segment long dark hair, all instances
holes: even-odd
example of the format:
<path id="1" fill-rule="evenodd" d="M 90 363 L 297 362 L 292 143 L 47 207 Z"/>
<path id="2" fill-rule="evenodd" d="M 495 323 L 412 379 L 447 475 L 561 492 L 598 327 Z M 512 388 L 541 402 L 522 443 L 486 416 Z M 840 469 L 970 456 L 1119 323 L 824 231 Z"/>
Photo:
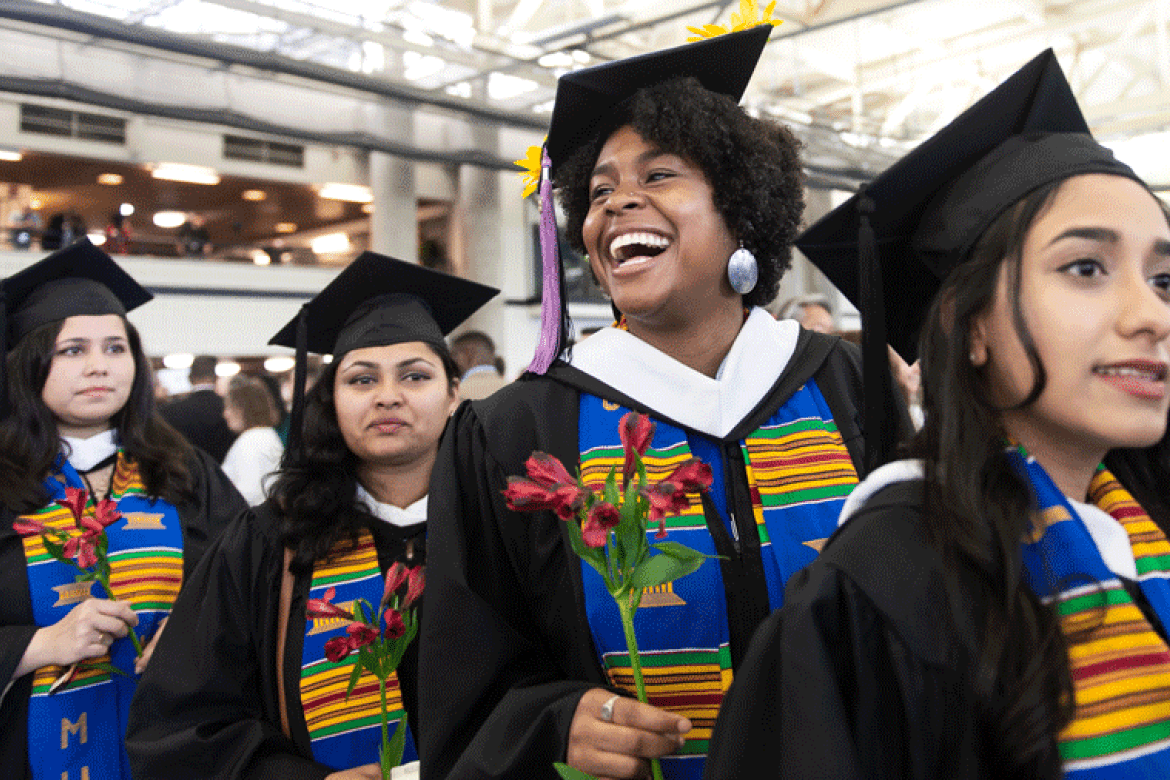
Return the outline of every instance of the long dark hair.
<path id="1" fill-rule="evenodd" d="M 925 424 L 910 446 L 911 454 L 924 460 L 926 481 L 926 531 L 943 555 L 950 573 L 964 566 L 974 570 L 987 602 L 980 653 L 972 673 L 979 719 L 986 729 L 984 741 L 1005 777 L 1061 777 L 1061 760 L 1054 738 L 1072 718 L 1074 705 L 1066 644 L 1054 609 L 1041 603 L 1022 578 L 1021 541 L 1032 524 L 1035 504 L 1030 486 L 1015 472 L 1004 456 L 1004 433 L 999 423 L 1001 411 L 989 396 L 980 371 L 971 363 L 971 323 L 992 305 L 1001 271 L 1006 274 L 1014 325 L 1034 372 L 1033 388 L 1017 407 L 1028 407 L 1043 391 L 1048 378 L 1022 313 L 1019 290 L 1022 247 L 1029 228 L 1054 197 L 1062 182 L 1053 183 L 1023 198 L 988 227 L 967 261 L 953 271 L 936 297 L 924 324 L 920 346 Z M 948 582 L 953 597 L 957 588 Z"/>
<path id="2" fill-rule="evenodd" d="M 9 353 L 6 361 L 9 407 L 0 424 L 0 503 L 19 514 L 44 507 L 49 495 L 42 484 L 62 449 L 56 418 L 41 398 L 55 352 L 56 340 L 63 325 L 62 321 L 44 325 L 26 334 Z M 129 347 L 135 363 L 135 373 L 126 405 L 110 419 L 126 455 L 137 464 L 148 494 L 178 504 L 192 496 L 192 484 L 187 462 L 191 449 L 187 441 L 155 412 L 150 363 L 144 354 L 138 331 L 123 317 Z"/>
<path id="3" fill-rule="evenodd" d="M 305 395 L 304 422 L 300 448 L 286 450 L 270 495 L 280 508 L 283 518 L 283 543 L 295 552 L 291 568 L 297 574 L 311 572 L 314 561 L 326 558 L 336 543 L 345 539 L 356 540 L 358 532 L 371 515 L 363 505 L 355 501 L 358 459 L 347 446 L 337 420 L 334 385 L 340 359 L 336 358 L 325 366 L 318 379 Z M 460 373 L 446 345 L 426 342 L 442 363 L 450 390 L 457 383 Z"/>

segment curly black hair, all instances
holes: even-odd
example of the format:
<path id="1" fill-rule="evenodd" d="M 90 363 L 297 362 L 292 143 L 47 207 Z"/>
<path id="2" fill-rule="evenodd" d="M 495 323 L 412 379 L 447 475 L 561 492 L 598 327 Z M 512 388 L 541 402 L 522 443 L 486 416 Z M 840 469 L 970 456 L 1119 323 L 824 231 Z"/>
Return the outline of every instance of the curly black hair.
<path id="1" fill-rule="evenodd" d="M 573 248 L 583 252 L 582 227 L 590 206 L 589 182 L 602 146 L 617 129 L 629 126 L 644 139 L 697 165 L 713 187 L 714 203 L 733 236 L 755 255 L 760 266 L 757 286 L 743 298 L 746 306 L 764 305 L 775 297 L 782 275 L 790 265 L 791 247 L 798 231 L 804 208 L 804 178 L 799 157 L 800 142 L 786 126 L 748 116 L 730 97 L 707 90 L 694 77 L 684 77 L 645 87 L 617 106 L 594 139 L 578 148 L 558 168 L 555 184 L 567 219 L 567 237 Z"/>

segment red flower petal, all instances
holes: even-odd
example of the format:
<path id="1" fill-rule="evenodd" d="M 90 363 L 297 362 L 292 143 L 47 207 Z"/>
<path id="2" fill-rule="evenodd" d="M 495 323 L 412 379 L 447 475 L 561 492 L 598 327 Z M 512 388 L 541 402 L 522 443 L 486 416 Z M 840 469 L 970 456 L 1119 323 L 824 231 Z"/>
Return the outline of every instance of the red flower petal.
<path id="1" fill-rule="evenodd" d="M 636 472 L 636 465 L 635 452 L 639 457 L 645 454 L 653 438 L 655 426 L 649 417 L 635 412 L 629 412 L 620 419 L 619 426 L 619 434 L 625 455 L 623 466 L 623 486 L 627 484 Z"/>
<path id="2" fill-rule="evenodd" d="M 557 506 L 552 500 L 553 492 L 548 488 L 523 477 L 510 476 L 509 485 L 503 492 L 509 508 L 515 511 L 540 511 L 553 509 Z"/>
<path id="3" fill-rule="evenodd" d="M 341 618 L 353 620 L 353 614 L 331 603 L 336 594 L 336 588 L 331 586 L 325 593 L 323 599 L 309 599 L 306 606 L 307 615 L 312 618 Z"/>
<path id="4" fill-rule="evenodd" d="M 50 529 L 39 521 L 33 520 L 27 521 L 17 521 L 13 522 L 13 529 L 22 536 L 28 536 L 47 533 Z"/>
<path id="5" fill-rule="evenodd" d="M 98 561 L 95 549 L 93 545 L 82 539 L 79 548 L 77 558 L 77 564 L 82 568 L 88 568 L 94 566 Z"/>
<path id="6" fill-rule="evenodd" d="M 425 569 L 421 565 L 410 570 L 407 593 L 403 602 L 403 607 L 408 607 L 416 601 L 422 593 L 425 587 Z"/>
<path id="7" fill-rule="evenodd" d="M 116 502 L 111 499 L 107 498 L 101 501 L 96 505 L 94 514 L 96 519 L 103 527 L 107 527 L 118 520 L 123 516 L 118 509 Z"/>
<path id="8" fill-rule="evenodd" d="M 681 464 L 669 475 L 663 481 L 677 485 L 684 493 L 692 493 L 709 488 L 713 478 L 710 466 L 697 458 L 692 458 Z"/>
<path id="9" fill-rule="evenodd" d="M 324 649 L 327 659 L 331 662 L 335 663 L 339 662 L 347 657 L 351 650 L 350 645 L 349 638 L 338 636 L 325 642 Z"/>
<path id="10" fill-rule="evenodd" d="M 605 547 L 608 530 L 598 522 L 591 517 L 582 525 L 582 534 L 584 543 L 588 546 L 594 548 Z"/>
<path id="11" fill-rule="evenodd" d="M 82 515 L 85 506 L 88 499 L 87 492 L 83 489 L 69 487 L 65 487 L 66 498 L 62 499 L 58 499 L 56 503 L 70 510 L 76 523 Z"/>
<path id="12" fill-rule="evenodd" d="M 404 564 L 400 562 L 395 562 L 386 573 L 384 590 L 381 603 L 385 604 L 389 601 L 391 597 L 406 580 L 408 575 L 408 571 Z"/>
<path id="13" fill-rule="evenodd" d="M 551 489 L 557 485 L 576 482 L 561 462 L 555 457 L 543 452 L 535 451 L 526 462 L 526 467 L 529 478 L 541 485 Z"/>
<path id="14" fill-rule="evenodd" d="M 621 518 L 620 511 L 613 505 L 605 502 L 601 502 L 594 505 L 590 513 L 590 520 L 597 523 L 600 527 L 607 530 L 620 524 Z"/>
<path id="15" fill-rule="evenodd" d="M 90 515 L 82 515 L 78 522 L 79 527 L 84 529 L 86 535 L 99 535 L 104 532 L 104 526 L 94 517 Z"/>
<path id="16" fill-rule="evenodd" d="M 346 630 L 349 637 L 349 643 L 350 649 L 355 650 L 359 648 L 373 643 L 378 637 L 378 632 L 372 627 L 363 623 L 351 623 Z"/>
<path id="17" fill-rule="evenodd" d="M 396 610 L 388 610 L 384 615 L 385 624 L 384 637 L 387 639 L 397 639 L 401 637 L 405 634 L 405 626 L 402 615 Z"/>

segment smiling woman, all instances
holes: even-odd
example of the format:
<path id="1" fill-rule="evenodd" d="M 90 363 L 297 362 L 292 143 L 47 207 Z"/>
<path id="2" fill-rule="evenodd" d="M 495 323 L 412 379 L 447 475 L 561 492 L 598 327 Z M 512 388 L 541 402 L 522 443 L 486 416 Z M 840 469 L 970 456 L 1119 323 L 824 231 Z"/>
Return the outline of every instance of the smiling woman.
<path id="1" fill-rule="evenodd" d="M 1167 440 L 1170 352 L 1170 216 L 1148 187 L 1092 137 L 1051 51 L 1044 53 L 872 184 L 874 230 L 883 267 L 935 288 L 934 294 L 906 299 L 903 288 L 885 290 L 895 344 L 903 350 L 918 334 L 926 419 L 905 460 L 878 469 L 859 486 L 842 511 L 842 527 L 812 565 L 790 582 L 785 606 L 762 625 L 745 662 L 748 681 L 733 684 L 714 739 L 708 778 L 735 778 L 745 763 L 770 776 L 888 778 L 1085 778 L 1164 777 L 1170 770 L 1170 562 Z M 816 225 L 799 242 L 814 261 L 830 267 L 854 252 L 859 201 L 854 199 Z"/>
<path id="2" fill-rule="evenodd" d="M 417 650 L 411 645 L 391 678 L 386 703 L 380 703 L 378 681 L 368 669 L 359 676 L 352 695 L 340 700 L 357 658 L 338 663 L 330 651 L 348 638 L 347 620 L 325 620 L 305 612 L 310 599 L 341 605 L 364 599 L 373 606 L 382 602 L 384 573 L 396 562 L 416 567 L 426 561 L 428 489 L 440 438 L 458 401 L 459 373 L 443 338 L 498 292 L 493 289 L 376 254 L 365 252 L 303 308 L 301 314 L 272 339 L 275 344 L 298 347 L 298 371 L 304 371 L 308 351 L 334 356 L 308 393 L 295 392 L 289 445 L 269 499 L 228 529 L 192 583 L 201 596 L 179 602 L 172 620 L 180 640 L 160 643 L 157 661 L 145 678 L 128 727 L 127 746 L 136 778 L 377 778 L 383 705 L 393 734 L 404 729 L 407 761 L 415 759 Z"/>
<path id="3" fill-rule="evenodd" d="M 571 243 L 588 252 L 593 271 L 621 314 L 620 320 L 557 356 L 557 325 L 565 314 L 546 296 L 541 350 L 524 380 L 459 409 L 436 463 L 430 512 L 433 517 L 428 612 L 422 631 L 420 752 L 424 778 L 466 777 L 553 778 L 555 761 L 604 778 L 640 777 L 656 757 L 669 779 L 701 776 L 714 718 L 756 626 L 783 601 L 785 580 L 816 557 L 864 463 L 857 352 L 837 338 L 776 321 L 758 306 L 771 300 L 786 267 L 804 203 L 797 141 L 786 128 L 748 116 L 737 104 L 767 39 L 769 26 L 568 74 L 560 80 L 548 141 L 551 182 L 559 190 Z M 603 579 L 574 555 L 557 516 L 550 511 L 519 515 L 506 506 L 503 491 L 536 449 L 580 466 L 591 487 L 601 485 L 621 448 L 618 422 L 630 410 L 650 415 L 656 430 L 645 459 L 649 473 L 665 475 L 692 455 L 711 466 L 715 482 L 709 494 L 688 496 L 684 513 L 664 529 L 671 541 L 712 556 L 695 572 L 644 598 L 636 619 L 637 645 L 656 662 L 646 704 L 613 696 L 635 691 L 625 639 Z M 553 215 L 551 198 L 542 202 L 546 221 Z"/>
<path id="4" fill-rule="evenodd" d="M 8 392 L 0 427 L 0 682 L 0 762 L 14 779 L 89 775 L 129 780 L 121 735 L 138 675 L 148 664 L 184 577 L 190 575 L 209 542 L 245 505 L 211 458 L 195 451 L 154 413 L 148 362 L 126 313 L 151 297 L 103 253 L 84 241 L 46 258 L 3 281 L 3 296 L 10 313 L 0 324 L 15 340 L 6 360 L 2 387 Z M 91 591 L 92 582 L 77 583 L 74 565 L 52 558 L 38 533 L 21 538 L 18 528 L 73 527 L 71 516 L 58 505 L 72 490 L 86 497 L 77 513 L 92 525 L 97 502 L 109 498 L 118 519 L 104 525 L 101 555 L 108 558 L 110 587 L 117 601 Z M 103 723 L 106 727 L 83 730 L 80 738 L 62 738 L 62 724 Z M 130 630 L 142 638 L 146 651 L 138 658 Z M 76 563 L 93 565 L 93 554 L 78 553 Z M 61 694 L 49 695 L 55 681 L 62 683 Z M 73 550 L 86 548 L 72 536 Z M 108 664 L 123 674 L 110 674 Z"/>

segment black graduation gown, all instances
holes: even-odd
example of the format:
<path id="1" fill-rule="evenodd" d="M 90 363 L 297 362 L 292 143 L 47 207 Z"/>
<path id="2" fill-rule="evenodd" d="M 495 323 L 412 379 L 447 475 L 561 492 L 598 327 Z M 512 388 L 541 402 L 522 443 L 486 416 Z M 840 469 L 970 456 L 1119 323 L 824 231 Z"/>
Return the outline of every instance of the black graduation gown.
<path id="1" fill-rule="evenodd" d="M 563 537 L 564 524 L 551 513 L 513 513 L 502 496 L 509 475 L 524 475 L 524 462 L 535 449 L 548 452 L 567 464 L 577 463 L 579 394 L 583 390 L 641 411 L 652 411 L 559 360 L 544 377 L 526 376 L 485 400 L 462 404 L 448 428 L 432 476 L 429 509 L 428 615 L 421 632 L 419 753 L 423 780 L 446 778 L 554 778 L 553 761 L 564 761 L 570 724 L 581 694 L 593 687 L 610 687 L 599 662 L 585 613 L 580 564 Z M 860 370 L 856 348 L 835 337 L 801 331 L 793 359 L 764 400 L 722 442 L 728 455 L 728 497 L 737 518 L 753 518 L 738 441 L 765 421 L 814 374 L 856 465 L 861 463 Z M 738 662 L 753 631 L 769 612 L 755 524 L 739 527 L 742 550 L 721 549 L 729 558 L 721 562 L 728 610 L 733 666 Z"/>
<path id="2" fill-rule="evenodd" d="M 190 590 L 190 577 L 203 554 L 233 518 L 247 508 L 247 504 L 210 456 L 197 450 L 188 464 L 194 487 L 194 498 L 176 507 L 182 524 L 184 585 L 181 594 Z M 9 509 L 0 507 L 0 657 L 0 687 L 10 679 L 38 627 L 34 622 L 29 591 L 26 560 L 22 539 L 11 527 L 17 516 Z M 28 777 L 27 736 L 28 706 L 33 676 L 32 672 L 15 681 L 0 705 L 0 765 L 7 771 L 6 780 L 23 780 Z"/>
<path id="3" fill-rule="evenodd" d="M 334 771 L 313 760 L 303 711 L 289 705 L 290 740 L 282 731 L 277 686 L 284 683 L 287 703 L 298 702 L 307 598 L 312 575 L 294 576 L 285 648 L 278 648 L 278 614 L 284 556 L 279 511 L 272 499 L 240 516 L 212 548 L 175 605 L 169 624 L 137 691 L 131 709 L 126 743 L 135 780 L 228 779 L 320 780 Z M 404 560 L 406 538 L 422 543 L 423 523 L 404 530 L 371 517 L 367 525 L 377 545 L 380 566 L 384 572 L 396 560 Z M 416 714 L 417 641 L 408 650 L 398 669 L 402 693 L 413 733 L 417 734 Z M 277 680 L 277 652 L 284 652 L 284 681 Z"/>
<path id="4" fill-rule="evenodd" d="M 898 483 L 879 491 L 830 539 L 816 560 L 788 581 L 784 605 L 761 626 L 724 701 L 713 735 L 704 779 L 719 780 L 742 777 L 748 770 L 753 777 L 926 780 L 936 778 L 993 778 L 999 776 L 983 745 L 968 673 L 974 667 L 986 604 L 972 567 L 960 565 L 954 573 L 956 601 L 948 602 L 942 557 L 926 542 L 922 512 L 922 481 Z"/>

